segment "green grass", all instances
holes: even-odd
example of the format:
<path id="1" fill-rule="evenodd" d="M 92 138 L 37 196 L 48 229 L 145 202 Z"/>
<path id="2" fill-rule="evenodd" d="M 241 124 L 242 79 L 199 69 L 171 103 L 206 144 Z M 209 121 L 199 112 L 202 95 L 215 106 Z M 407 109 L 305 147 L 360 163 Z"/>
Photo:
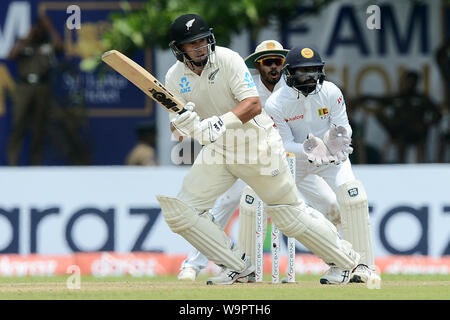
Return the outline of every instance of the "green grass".
<path id="1" fill-rule="evenodd" d="M 297 275 L 296 284 L 284 284 L 274 285 L 270 283 L 270 278 L 266 277 L 263 283 L 247 284 L 237 284 L 229 286 L 209 286 L 205 284 L 207 276 L 202 275 L 196 282 L 181 282 L 176 280 L 176 276 L 154 277 L 115 277 L 97 278 L 90 276 L 82 277 L 80 289 L 68 289 L 66 285 L 67 277 L 20 277 L 0 278 L 0 299 L 12 299 L 16 300 L 39 299 L 101 300 L 106 299 L 123 300 L 136 300 L 140 299 L 153 300 L 300 300 L 333 300 L 337 299 L 366 300 L 450 300 L 450 275 L 383 275 L 381 289 L 368 289 L 365 284 L 351 284 L 340 286 L 319 285 L 319 275 Z"/>

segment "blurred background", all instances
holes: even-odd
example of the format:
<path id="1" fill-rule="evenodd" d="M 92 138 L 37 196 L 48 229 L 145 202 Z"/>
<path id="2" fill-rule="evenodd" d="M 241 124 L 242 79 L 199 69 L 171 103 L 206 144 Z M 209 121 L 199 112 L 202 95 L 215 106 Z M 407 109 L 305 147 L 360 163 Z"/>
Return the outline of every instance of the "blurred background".
<path id="1" fill-rule="evenodd" d="M 143 274 L 177 273 L 178 265 L 190 248 L 184 240 L 170 231 L 162 219 L 155 195 L 159 193 L 175 196 L 199 146 L 190 140 L 181 142 L 170 136 L 167 111 L 149 99 L 124 78 L 100 62 L 100 55 L 107 50 L 116 49 L 128 55 L 162 80 L 175 59 L 168 47 L 168 31 L 171 21 L 183 13 L 198 13 L 213 27 L 218 44 L 230 47 L 245 59 L 262 40 L 275 39 L 288 49 L 300 44 L 316 47 L 325 61 L 327 77 L 343 90 L 353 131 L 354 152 L 351 156 L 356 175 L 363 181 L 368 192 L 375 252 L 382 272 L 449 272 L 450 238 L 450 118 L 449 114 L 450 62 L 450 0 L 351 1 L 337 0 L 233 0 L 212 2 L 207 0 L 87 1 L 21 1 L 3 0 L 0 14 L 0 235 L 0 275 L 36 273 L 41 274 L 64 272 L 67 264 L 81 264 L 84 273 L 129 272 L 138 265 Z M 314 260 L 310 269 L 299 261 L 298 272 L 321 271 L 320 263 Z M 232 237 L 237 237 L 237 213 L 226 229 Z M 138 263 L 130 267 L 130 253 Z M 298 253 L 308 252 L 298 243 Z M 411 260 L 388 260 L 395 256 Z"/>

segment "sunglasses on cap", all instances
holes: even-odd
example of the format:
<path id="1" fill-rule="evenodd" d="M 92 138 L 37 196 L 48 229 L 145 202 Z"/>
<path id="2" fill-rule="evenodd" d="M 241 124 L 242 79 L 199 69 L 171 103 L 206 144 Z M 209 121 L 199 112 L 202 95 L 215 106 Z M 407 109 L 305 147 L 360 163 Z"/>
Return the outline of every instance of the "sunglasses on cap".
<path id="1" fill-rule="evenodd" d="M 259 60 L 258 61 L 260 64 L 261 65 L 269 67 L 270 67 L 274 62 L 276 66 L 280 66 L 284 63 L 285 59 L 281 57 L 266 57 Z"/>

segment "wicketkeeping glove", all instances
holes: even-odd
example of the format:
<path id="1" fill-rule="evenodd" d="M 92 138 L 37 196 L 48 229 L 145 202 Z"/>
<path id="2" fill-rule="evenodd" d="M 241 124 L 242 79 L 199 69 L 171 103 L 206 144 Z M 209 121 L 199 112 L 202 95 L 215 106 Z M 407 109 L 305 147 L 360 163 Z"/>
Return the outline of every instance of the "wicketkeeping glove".
<path id="1" fill-rule="evenodd" d="M 326 132 L 324 136 L 323 141 L 326 146 L 331 154 L 336 158 L 335 165 L 345 161 L 347 159 L 348 155 L 352 153 L 354 149 L 350 146 L 351 142 L 351 138 L 348 135 L 346 128 L 342 126 L 337 126 L 332 124 L 331 128 Z"/>
<path id="2" fill-rule="evenodd" d="M 328 149 L 320 138 L 316 137 L 311 133 L 310 133 L 307 138 L 303 143 L 303 149 L 306 154 L 309 161 L 310 162 L 317 166 L 326 165 L 330 163 L 335 161 L 335 158 L 331 154 Z"/>

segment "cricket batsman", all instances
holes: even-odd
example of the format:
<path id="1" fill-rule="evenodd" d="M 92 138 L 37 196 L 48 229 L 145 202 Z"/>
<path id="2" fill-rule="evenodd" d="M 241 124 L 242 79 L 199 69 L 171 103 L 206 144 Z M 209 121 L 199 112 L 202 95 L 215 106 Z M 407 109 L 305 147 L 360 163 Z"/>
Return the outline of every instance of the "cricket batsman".
<path id="1" fill-rule="evenodd" d="M 249 204 L 245 202 L 245 196 L 241 199 L 245 187 L 245 195 L 250 194 L 254 197 L 255 193 L 243 180 L 238 179 L 231 188 L 218 198 L 210 212 L 218 224 L 224 229 L 239 205 L 240 207 L 239 229 L 238 244 L 242 249 L 246 249 L 247 256 L 251 256 L 252 262 L 254 265 L 254 234 L 249 231 L 254 229 L 255 213 L 251 210 L 257 203 Z M 245 59 L 246 63 L 253 77 L 260 98 L 261 104 L 263 107 L 267 99 L 273 92 L 286 85 L 281 72 L 284 61 L 288 50 L 283 48 L 281 44 L 274 40 L 267 40 L 262 42 L 256 47 L 255 52 Z M 188 255 L 187 259 L 183 260 L 178 277 L 179 280 L 188 280 L 192 281 L 196 280 L 199 272 L 207 266 L 209 260 L 195 248 Z M 252 282 L 251 276 L 249 281 Z"/>

